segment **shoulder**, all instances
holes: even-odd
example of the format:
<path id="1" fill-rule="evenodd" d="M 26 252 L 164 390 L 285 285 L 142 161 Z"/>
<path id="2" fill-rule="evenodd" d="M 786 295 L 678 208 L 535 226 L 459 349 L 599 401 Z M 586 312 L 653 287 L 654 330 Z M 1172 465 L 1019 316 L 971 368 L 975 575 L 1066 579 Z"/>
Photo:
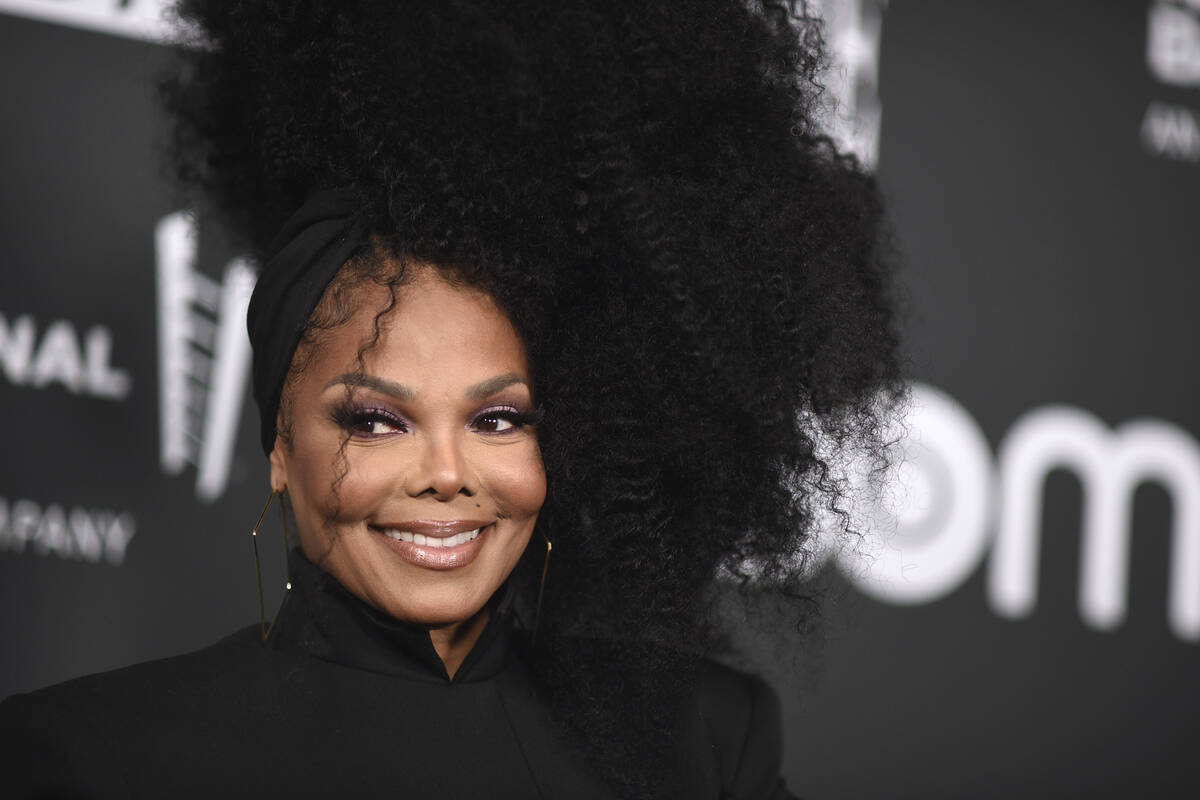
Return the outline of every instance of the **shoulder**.
<path id="1" fill-rule="evenodd" d="M 0 772 L 16 797 L 69 792 L 87 786 L 90 796 L 127 795 L 129 783 L 123 768 L 125 753 L 153 745 L 154 739 L 170 738 L 170 729 L 186 720 L 213 714 L 214 703 L 230 704 L 228 687 L 255 671 L 260 652 L 248 628 L 195 652 L 83 677 L 28 693 L 14 695 L 0 702 Z"/>
<path id="2" fill-rule="evenodd" d="M 703 747 L 708 750 L 724 797 L 751 800 L 783 800 L 790 797 L 781 778 L 782 750 L 782 730 L 779 697 L 773 688 L 762 678 L 707 660 L 699 665 L 694 691 L 687 716 L 691 729 L 685 736 L 689 748 Z"/>
<path id="3" fill-rule="evenodd" d="M 109 671 L 88 675 L 24 694 L 15 695 L 0 703 L 0 719 L 8 720 L 16 710 L 54 707 L 103 712 L 109 704 L 119 703 L 126 710 L 141 703 L 151 707 L 160 707 L 165 700 L 180 699 L 187 694 L 200 694 L 236 679 L 238 674 L 252 668 L 264 650 L 250 634 L 257 630 L 255 626 L 237 632 L 201 649 L 180 655 L 148 661 Z"/>

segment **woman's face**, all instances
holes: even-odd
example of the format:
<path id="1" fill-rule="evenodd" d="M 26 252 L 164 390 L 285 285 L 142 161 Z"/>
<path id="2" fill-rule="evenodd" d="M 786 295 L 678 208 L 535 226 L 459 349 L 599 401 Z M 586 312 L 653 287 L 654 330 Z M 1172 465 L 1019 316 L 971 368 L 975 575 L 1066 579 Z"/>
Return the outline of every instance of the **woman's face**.
<path id="1" fill-rule="evenodd" d="M 356 297 L 357 310 L 349 323 L 324 333 L 311 360 L 291 388 L 291 439 L 287 444 L 277 440 L 271 459 L 273 487 L 288 489 L 305 555 L 334 575 L 347 589 L 374 607 L 406 622 L 444 626 L 473 618 L 513 570 L 529 540 L 546 492 L 545 474 L 533 424 L 532 379 L 522 341 L 511 323 L 485 292 L 446 284 L 431 268 L 421 268 L 397 293 L 395 307 L 380 319 L 378 341 L 358 360 L 360 347 L 373 339 L 376 313 L 388 303 L 388 289 L 371 284 Z"/>

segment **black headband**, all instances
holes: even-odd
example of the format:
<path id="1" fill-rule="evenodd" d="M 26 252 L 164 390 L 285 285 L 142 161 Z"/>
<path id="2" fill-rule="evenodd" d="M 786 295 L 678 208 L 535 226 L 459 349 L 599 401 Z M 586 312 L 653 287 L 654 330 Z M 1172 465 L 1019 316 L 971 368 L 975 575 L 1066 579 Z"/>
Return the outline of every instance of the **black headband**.
<path id="1" fill-rule="evenodd" d="M 319 190 L 313 192 L 285 224 L 271 246 L 269 256 L 257 280 L 248 308 L 247 323 L 253 354 L 252 380 L 254 397 L 260 412 L 260 438 L 265 453 L 271 453 L 276 437 L 276 423 L 283 383 L 306 323 L 335 274 L 366 240 L 363 226 L 354 218 L 361 205 L 345 190 Z"/>

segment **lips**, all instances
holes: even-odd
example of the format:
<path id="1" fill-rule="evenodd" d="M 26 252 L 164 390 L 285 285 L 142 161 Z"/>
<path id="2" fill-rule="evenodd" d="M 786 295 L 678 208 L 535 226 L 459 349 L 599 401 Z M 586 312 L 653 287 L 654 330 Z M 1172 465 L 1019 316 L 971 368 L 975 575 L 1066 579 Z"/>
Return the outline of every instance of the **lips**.
<path id="1" fill-rule="evenodd" d="M 439 570 L 446 570 L 464 567 L 471 563 L 477 555 L 493 522 L 484 520 L 418 520 L 393 523 L 371 524 L 370 528 L 377 533 L 388 547 L 405 561 L 420 567 Z"/>

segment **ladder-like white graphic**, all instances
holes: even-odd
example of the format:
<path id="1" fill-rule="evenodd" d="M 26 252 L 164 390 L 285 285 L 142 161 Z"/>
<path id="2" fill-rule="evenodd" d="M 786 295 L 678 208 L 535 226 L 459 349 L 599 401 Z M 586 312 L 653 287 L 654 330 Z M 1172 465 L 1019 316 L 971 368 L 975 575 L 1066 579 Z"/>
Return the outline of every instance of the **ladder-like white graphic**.
<path id="1" fill-rule="evenodd" d="M 874 168 L 878 162 L 882 109 L 879 93 L 879 58 L 883 16 L 888 0 L 819 0 L 816 6 L 820 13 L 830 52 L 830 66 L 823 79 L 833 104 L 825 110 L 823 123 L 826 131 L 840 147 L 854 153 L 867 168 Z"/>
<path id="2" fill-rule="evenodd" d="M 220 283 L 196 271 L 197 233 L 193 215 L 180 211 L 162 219 L 156 229 L 160 410 L 160 462 L 168 474 L 179 474 L 188 463 L 197 467 L 196 494 L 208 502 L 220 496 L 227 485 L 250 365 L 250 346 L 245 322 L 248 303 L 256 280 L 255 272 L 243 258 L 231 260 Z"/>
<path id="3" fill-rule="evenodd" d="M 180 35 L 168 12 L 170 0 L 0 0 L 0 12 L 36 19 L 41 21 L 137 39 L 159 42 L 167 42 Z"/>

